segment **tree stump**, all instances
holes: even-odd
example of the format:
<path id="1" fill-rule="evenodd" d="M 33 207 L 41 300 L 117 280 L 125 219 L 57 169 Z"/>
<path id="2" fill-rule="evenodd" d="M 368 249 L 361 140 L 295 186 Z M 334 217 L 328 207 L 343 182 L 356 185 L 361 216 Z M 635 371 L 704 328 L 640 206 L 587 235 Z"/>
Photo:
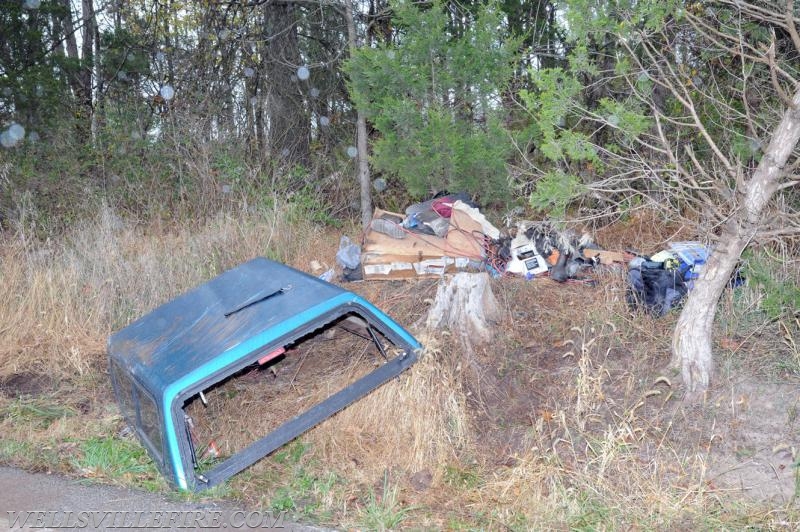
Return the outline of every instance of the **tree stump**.
<path id="1" fill-rule="evenodd" d="M 489 283 L 488 273 L 469 273 L 461 272 L 452 277 L 449 282 L 443 282 L 439 285 L 434 303 L 429 310 L 425 324 L 428 329 L 446 328 L 459 339 L 469 354 L 473 352 L 475 346 L 492 342 L 494 338 L 494 328 L 500 317 L 499 306 Z"/>

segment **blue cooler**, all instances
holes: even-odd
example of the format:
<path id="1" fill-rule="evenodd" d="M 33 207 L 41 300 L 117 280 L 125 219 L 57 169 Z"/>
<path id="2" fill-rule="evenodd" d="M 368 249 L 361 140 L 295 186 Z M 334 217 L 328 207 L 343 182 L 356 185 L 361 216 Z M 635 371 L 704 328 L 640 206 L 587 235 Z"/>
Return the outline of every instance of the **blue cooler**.
<path id="1" fill-rule="evenodd" d="M 710 250 L 698 241 L 685 241 L 683 242 L 674 242 L 670 244 L 670 251 L 679 259 L 680 265 L 679 267 L 685 281 L 690 281 L 698 278 L 703 266 L 707 261 Z"/>

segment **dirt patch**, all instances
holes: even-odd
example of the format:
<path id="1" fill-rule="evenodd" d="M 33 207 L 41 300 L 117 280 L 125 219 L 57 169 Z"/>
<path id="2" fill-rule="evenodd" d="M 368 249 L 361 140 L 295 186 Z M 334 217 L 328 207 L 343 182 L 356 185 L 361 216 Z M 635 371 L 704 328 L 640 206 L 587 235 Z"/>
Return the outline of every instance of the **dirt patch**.
<path id="1" fill-rule="evenodd" d="M 0 392 L 10 398 L 25 395 L 37 396 L 54 390 L 56 386 L 56 382 L 47 375 L 32 373 L 20 373 L 8 377 L 4 379 L 0 380 Z"/>
<path id="2" fill-rule="evenodd" d="M 505 309 L 496 344 L 476 353 L 478 367 L 468 378 L 469 400 L 479 452 L 489 467 L 513 467 L 534 444 L 556 449 L 564 439 L 564 427 L 558 423 L 559 416 L 572 415 L 582 427 L 571 434 L 571 444 L 562 464 L 590 463 L 593 458 L 592 441 L 600 440 L 623 421 L 631 426 L 631 434 L 620 441 L 636 446 L 643 467 L 663 459 L 667 444 L 672 455 L 697 466 L 696 457 L 704 470 L 688 471 L 677 466 L 664 477 L 696 476 L 710 492 L 771 504 L 792 503 L 800 486 L 797 464 L 800 454 L 800 397 L 797 379 L 766 379 L 761 368 L 755 374 L 745 365 L 728 376 L 719 376 L 704 405 L 684 405 L 678 377 L 670 367 L 668 341 L 674 315 L 657 320 L 630 312 L 618 296 L 621 292 L 613 271 L 607 271 L 602 286 L 560 285 L 546 279 L 528 282 L 511 279 L 496 283 L 495 292 Z"/>
<path id="3" fill-rule="evenodd" d="M 708 478 L 720 489 L 738 491 L 755 500 L 786 504 L 794 500 L 800 488 L 800 477 L 796 466 L 800 449 L 800 397 L 798 383 L 778 383 L 750 378 L 739 382 L 726 384 L 724 388 L 713 394 L 707 404 L 706 424 L 710 450 Z"/>

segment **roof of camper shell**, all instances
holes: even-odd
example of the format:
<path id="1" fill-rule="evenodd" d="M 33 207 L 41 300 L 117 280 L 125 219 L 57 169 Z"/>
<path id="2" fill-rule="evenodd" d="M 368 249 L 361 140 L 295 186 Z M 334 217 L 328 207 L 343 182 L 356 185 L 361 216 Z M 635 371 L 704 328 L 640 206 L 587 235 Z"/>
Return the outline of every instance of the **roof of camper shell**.
<path id="1" fill-rule="evenodd" d="M 245 356 L 259 350 L 336 308 L 349 303 L 356 303 L 369 307 L 368 303 L 353 293 L 287 266 L 262 258 L 256 258 L 224 273 L 200 286 L 159 307 L 110 337 L 108 347 L 110 356 L 133 374 L 157 397 L 171 384 L 196 371 L 198 378 L 204 378 Z"/>

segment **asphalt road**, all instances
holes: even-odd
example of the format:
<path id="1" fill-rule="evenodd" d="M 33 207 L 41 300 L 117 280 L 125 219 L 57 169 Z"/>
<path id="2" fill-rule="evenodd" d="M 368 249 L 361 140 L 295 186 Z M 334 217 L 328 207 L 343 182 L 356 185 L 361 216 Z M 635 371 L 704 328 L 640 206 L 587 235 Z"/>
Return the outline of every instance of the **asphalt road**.
<path id="1" fill-rule="evenodd" d="M 276 513 L 247 510 L 223 503 L 211 502 L 183 502 L 171 500 L 164 495 L 100 485 L 89 485 L 57 475 L 33 474 L 12 468 L 0 467 L 0 530 L 54 530 L 68 528 L 108 530 L 236 530 L 243 529 L 278 530 L 298 532 L 322 532 L 322 528 L 286 522 Z"/>

